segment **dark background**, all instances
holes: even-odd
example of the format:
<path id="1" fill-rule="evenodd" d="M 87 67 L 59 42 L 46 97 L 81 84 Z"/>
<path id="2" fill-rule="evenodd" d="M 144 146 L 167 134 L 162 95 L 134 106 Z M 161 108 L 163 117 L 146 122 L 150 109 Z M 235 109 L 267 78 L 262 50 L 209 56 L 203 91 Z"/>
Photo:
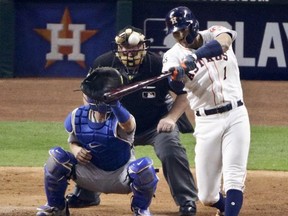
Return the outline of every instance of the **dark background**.
<path id="1" fill-rule="evenodd" d="M 106 1 L 94 0 L 69 0 L 55 1 L 29 0 L 0 0 L 0 77 L 84 77 L 95 58 L 105 52 L 111 49 L 111 43 L 117 31 L 128 24 L 144 29 L 147 38 L 152 38 L 151 50 L 161 54 L 169 48 L 162 43 L 166 37 L 164 20 L 167 12 L 173 8 L 181 5 L 189 7 L 194 13 L 200 24 L 200 30 L 205 29 L 213 22 L 221 24 L 225 23 L 231 28 L 237 31 L 238 36 L 233 46 L 240 65 L 241 79 L 250 80 L 288 80 L 288 72 L 287 68 L 288 60 L 288 1 L 276 0 L 252 0 L 248 1 L 238 0 L 197 0 L 192 1 L 136 0 L 110 0 Z M 85 67 L 81 67 L 74 61 L 69 61 L 65 55 L 62 61 L 57 60 L 52 66 L 45 67 L 46 55 L 51 49 L 51 43 L 36 33 L 33 29 L 37 28 L 45 29 L 48 23 L 60 24 L 65 8 L 69 8 L 72 24 L 84 24 L 86 30 L 98 30 L 97 34 L 81 44 L 81 52 L 85 57 Z M 261 62 L 261 55 L 266 57 Z"/>

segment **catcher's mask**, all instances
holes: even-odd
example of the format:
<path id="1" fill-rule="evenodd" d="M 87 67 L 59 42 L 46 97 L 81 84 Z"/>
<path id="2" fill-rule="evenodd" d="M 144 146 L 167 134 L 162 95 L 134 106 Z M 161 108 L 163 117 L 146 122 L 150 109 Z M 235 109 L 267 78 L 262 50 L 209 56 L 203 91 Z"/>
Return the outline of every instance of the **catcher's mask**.
<path id="1" fill-rule="evenodd" d="M 85 101 L 89 104 L 91 110 L 96 111 L 100 113 L 107 113 L 111 112 L 111 110 L 109 106 L 103 102 L 102 102 L 95 100 L 92 99 L 86 96 L 86 97 L 84 96 Z"/>
<path id="2" fill-rule="evenodd" d="M 130 71 L 129 73 L 138 73 L 134 69 L 141 64 L 146 54 L 149 44 L 150 41 L 145 39 L 145 35 L 143 33 L 141 29 L 136 28 L 132 26 L 126 26 L 124 29 L 120 30 L 118 34 L 116 35 L 115 40 L 112 44 L 112 50 L 113 50 L 115 54 L 119 59 Z"/>
<path id="3" fill-rule="evenodd" d="M 101 113 L 105 113 L 110 111 L 110 106 L 105 103 L 104 102 L 104 95 L 105 93 L 115 89 L 123 85 L 123 79 L 119 71 L 111 67 L 101 67 L 94 69 L 90 69 L 87 76 L 82 82 L 80 86 L 81 90 L 84 94 L 85 96 L 84 98 L 86 101 L 94 111 L 97 111 Z"/>
<path id="4" fill-rule="evenodd" d="M 174 8 L 167 13 L 165 23 L 166 21 L 167 34 L 182 31 L 186 29 L 188 30 L 188 34 L 185 35 L 185 39 L 188 44 L 190 44 L 193 42 L 197 35 L 199 30 L 199 23 L 195 17 L 192 12 L 188 7 L 180 6 L 175 8 Z"/>

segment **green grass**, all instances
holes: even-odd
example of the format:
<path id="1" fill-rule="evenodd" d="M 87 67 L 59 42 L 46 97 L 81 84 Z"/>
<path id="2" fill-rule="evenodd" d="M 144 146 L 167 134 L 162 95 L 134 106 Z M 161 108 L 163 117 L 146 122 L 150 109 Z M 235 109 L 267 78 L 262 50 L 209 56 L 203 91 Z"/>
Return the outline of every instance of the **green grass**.
<path id="1" fill-rule="evenodd" d="M 1 149 L 0 166 L 27 166 L 36 167 L 43 166 L 48 156 L 48 150 L 54 146 L 61 146 L 68 150 L 67 135 L 62 123 L 50 122 L 0 122 L 0 141 Z M 250 156 L 249 154 L 248 169 L 251 170 L 269 170 L 288 171 L 288 127 L 262 126 L 252 126 Z M 195 140 L 192 134 L 181 134 L 181 140 L 186 149 L 191 167 L 194 167 L 194 154 Z M 153 159 L 156 167 L 161 166 L 159 161 L 155 154 L 152 146 L 144 146 L 136 147 L 136 157 L 148 156 Z"/>
<path id="2" fill-rule="evenodd" d="M 63 124 L 59 123 L 54 123 L 24 122 L 0 122 L 0 137 L 1 149 L 0 166 L 42 166 L 47 158 L 48 156 L 48 150 L 53 146 L 59 145 L 65 147 L 63 148 L 68 149 L 67 140 L 67 135 L 65 130 Z"/>
<path id="3" fill-rule="evenodd" d="M 248 168 L 252 170 L 283 170 L 288 171 L 288 127 L 283 127 L 261 126 L 263 127 L 257 126 L 259 127 L 252 127 L 251 143 L 249 159 Z"/>

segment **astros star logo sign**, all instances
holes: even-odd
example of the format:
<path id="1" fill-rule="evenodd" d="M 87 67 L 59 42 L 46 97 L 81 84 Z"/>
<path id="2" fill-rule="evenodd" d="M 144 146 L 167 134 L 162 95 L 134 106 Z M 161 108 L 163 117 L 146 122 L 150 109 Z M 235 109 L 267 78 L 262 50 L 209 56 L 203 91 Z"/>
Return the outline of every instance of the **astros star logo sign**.
<path id="1" fill-rule="evenodd" d="M 64 59 L 64 56 L 67 56 L 67 61 L 74 61 L 78 64 L 83 68 L 85 68 L 85 55 L 81 51 L 81 44 L 96 34 L 99 30 L 86 30 L 85 24 L 72 24 L 72 22 L 69 10 L 66 8 L 62 17 L 61 23 L 47 23 L 47 29 L 40 29 L 36 28 L 35 31 L 51 44 L 51 48 L 50 52 L 46 54 L 46 62 L 45 69 L 57 61 L 60 61 Z"/>

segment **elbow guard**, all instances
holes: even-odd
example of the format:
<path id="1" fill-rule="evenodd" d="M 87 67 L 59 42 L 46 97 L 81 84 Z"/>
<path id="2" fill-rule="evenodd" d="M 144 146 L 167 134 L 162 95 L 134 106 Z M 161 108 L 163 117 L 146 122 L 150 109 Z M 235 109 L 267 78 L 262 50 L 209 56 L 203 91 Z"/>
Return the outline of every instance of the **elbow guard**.
<path id="1" fill-rule="evenodd" d="M 197 57 L 197 59 L 205 58 L 209 58 L 218 56 L 222 54 L 223 54 L 223 52 L 221 44 L 216 40 L 212 40 L 198 49 L 197 50 L 195 53 L 195 54 Z"/>

